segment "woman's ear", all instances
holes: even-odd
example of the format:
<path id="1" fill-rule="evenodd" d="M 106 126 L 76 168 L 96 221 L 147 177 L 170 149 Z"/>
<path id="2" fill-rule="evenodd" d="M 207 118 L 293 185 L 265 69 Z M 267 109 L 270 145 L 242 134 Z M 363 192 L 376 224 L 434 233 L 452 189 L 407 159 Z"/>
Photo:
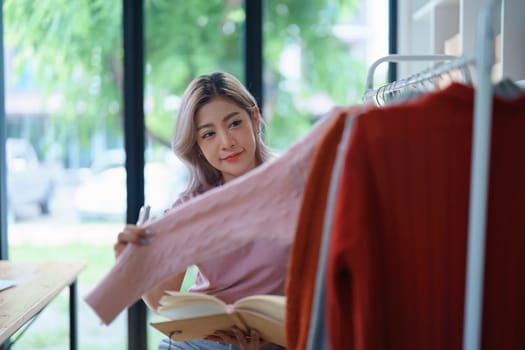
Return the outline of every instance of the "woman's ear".
<path id="1" fill-rule="evenodd" d="M 261 129 L 260 115 L 260 111 L 258 107 L 259 106 L 254 106 L 253 110 L 254 114 L 253 112 L 254 129 L 256 130 L 256 133 L 260 133 Z"/>

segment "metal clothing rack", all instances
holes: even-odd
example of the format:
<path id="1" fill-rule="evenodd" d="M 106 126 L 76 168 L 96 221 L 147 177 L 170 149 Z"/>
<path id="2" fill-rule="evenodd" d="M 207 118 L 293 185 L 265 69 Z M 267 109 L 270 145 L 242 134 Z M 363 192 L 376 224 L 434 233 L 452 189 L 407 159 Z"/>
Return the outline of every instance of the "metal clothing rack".
<path id="1" fill-rule="evenodd" d="M 481 348 L 481 337 L 484 269 L 486 233 L 486 222 L 488 187 L 491 134 L 492 104 L 492 90 L 491 71 L 494 61 L 494 53 L 496 26 L 496 15 L 501 16 L 501 0 L 485 0 L 485 4 L 479 17 L 478 28 L 478 41 L 475 55 L 471 57 L 455 58 L 446 55 L 416 56 L 409 56 L 391 55 L 380 59 L 371 66 L 367 78 L 367 89 L 364 96 L 364 100 L 371 100 L 380 93 L 395 91 L 434 78 L 452 70 L 474 64 L 477 72 L 477 80 L 475 89 L 473 127 L 473 143 L 471 159 L 471 173 L 468 226 L 467 259 L 463 339 L 463 349 L 472 350 Z M 441 65 L 436 68 L 427 70 L 403 80 L 385 85 L 375 91 L 372 87 L 373 73 L 378 64 L 387 61 L 429 60 L 441 61 L 453 59 L 450 63 Z"/>
<path id="2" fill-rule="evenodd" d="M 441 54 L 427 55 L 410 55 L 392 54 L 380 58 L 371 64 L 368 71 L 366 81 L 366 89 L 363 98 L 364 102 L 372 100 L 382 93 L 389 93 L 401 90 L 427 80 L 429 80 L 455 69 L 460 68 L 468 64 L 471 59 L 465 60 L 458 56 Z M 450 63 L 441 65 L 435 68 L 425 70 L 406 78 L 398 80 L 380 87 L 379 89 L 373 89 L 373 83 L 375 70 L 381 63 L 388 62 L 406 62 L 408 61 L 430 61 L 434 62 L 453 61 Z M 469 80 L 469 76 L 463 77 Z"/>
<path id="3" fill-rule="evenodd" d="M 463 349 L 481 349 L 481 337 L 485 249 L 486 233 L 486 220 L 491 136 L 492 102 L 492 89 L 491 72 L 494 61 L 494 53 L 496 26 L 496 14 L 501 15 L 501 0 L 487 0 L 479 19 L 478 28 L 477 58 L 476 66 L 478 74 L 478 80 L 475 95 L 471 175 L 469 213 L 467 260 L 463 341 Z"/>

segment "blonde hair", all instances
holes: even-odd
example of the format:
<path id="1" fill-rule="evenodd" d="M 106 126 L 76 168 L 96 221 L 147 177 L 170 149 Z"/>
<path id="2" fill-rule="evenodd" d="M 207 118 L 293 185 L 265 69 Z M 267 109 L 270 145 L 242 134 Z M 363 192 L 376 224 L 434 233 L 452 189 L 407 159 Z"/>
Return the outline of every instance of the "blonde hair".
<path id="1" fill-rule="evenodd" d="M 173 151 L 189 168 L 189 183 L 182 195 L 202 193 L 223 183 L 222 174 L 210 164 L 200 153 L 196 138 L 196 132 L 195 115 L 200 108 L 209 102 L 215 97 L 224 97 L 229 99 L 247 112 L 254 128 L 256 143 L 255 157 L 257 166 L 271 158 L 272 152 L 264 143 L 260 132 L 256 130 L 255 118 L 257 117 L 258 109 L 256 101 L 242 83 L 231 74 L 224 72 L 215 72 L 211 74 L 199 76 L 190 83 L 183 95 L 181 105 L 177 117 L 172 142 Z"/>

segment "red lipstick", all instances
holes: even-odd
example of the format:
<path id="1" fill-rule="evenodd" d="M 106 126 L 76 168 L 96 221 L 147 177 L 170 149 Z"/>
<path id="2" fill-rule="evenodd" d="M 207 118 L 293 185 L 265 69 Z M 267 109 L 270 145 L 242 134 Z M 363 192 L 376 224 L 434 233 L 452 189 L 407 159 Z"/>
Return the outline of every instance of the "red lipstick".
<path id="1" fill-rule="evenodd" d="M 240 157 L 242 152 L 238 152 L 240 153 L 236 153 L 229 156 L 223 159 L 224 161 L 229 162 L 234 162 Z"/>

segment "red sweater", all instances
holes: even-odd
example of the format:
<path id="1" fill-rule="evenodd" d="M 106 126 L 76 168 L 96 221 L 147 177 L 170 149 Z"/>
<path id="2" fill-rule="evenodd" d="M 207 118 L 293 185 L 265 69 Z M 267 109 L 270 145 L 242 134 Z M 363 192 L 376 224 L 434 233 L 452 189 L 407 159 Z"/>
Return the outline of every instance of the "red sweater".
<path id="1" fill-rule="evenodd" d="M 329 343 L 332 349 L 461 349 L 462 343 L 471 152 L 473 89 L 455 83 L 446 89 L 403 104 L 369 112 L 358 117 L 354 124 L 352 139 L 348 147 L 336 205 L 327 266 L 327 308 Z M 525 190 L 525 96 L 512 101 L 495 99 L 492 136 L 482 332 L 483 349 L 525 349 Z"/>

